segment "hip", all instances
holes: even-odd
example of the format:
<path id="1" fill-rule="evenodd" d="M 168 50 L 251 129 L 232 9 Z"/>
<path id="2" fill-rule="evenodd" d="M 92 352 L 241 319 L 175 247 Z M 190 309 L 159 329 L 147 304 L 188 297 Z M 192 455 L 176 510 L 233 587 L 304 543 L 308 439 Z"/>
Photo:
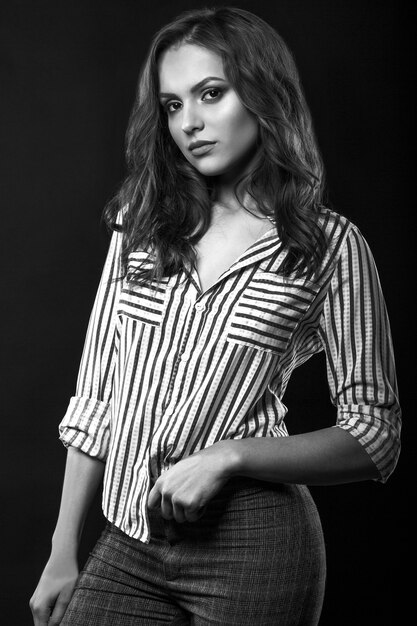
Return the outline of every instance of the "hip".
<path id="1" fill-rule="evenodd" d="M 158 510 L 149 511 L 149 520 L 152 537 L 174 537 L 178 540 L 185 540 L 189 543 L 219 542 L 226 544 L 243 541 L 247 543 L 268 544 L 287 542 L 299 544 L 315 543 L 319 549 L 324 545 L 321 522 L 317 508 L 307 487 L 302 485 L 278 484 L 241 477 L 230 480 L 208 504 L 202 517 L 194 522 L 179 523 L 174 520 L 164 520 Z"/>

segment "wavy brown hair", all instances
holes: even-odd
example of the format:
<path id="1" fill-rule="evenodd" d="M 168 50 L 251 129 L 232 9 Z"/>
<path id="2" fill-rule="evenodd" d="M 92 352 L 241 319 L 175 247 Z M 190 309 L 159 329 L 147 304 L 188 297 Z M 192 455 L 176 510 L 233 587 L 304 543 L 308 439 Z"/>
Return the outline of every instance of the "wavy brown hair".
<path id="1" fill-rule="evenodd" d="M 151 250 L 155 257 L 155 265 L 151 270 L 148 265 L 131 279 L 157 279 L 184 269 L 188 271 L 196 259 L 194 246 L 209 228 L 212 201 L 215 197 L 214 179 L 202 176 L 185 158 L 170 136 L 166 115 L 159 101 L 158 62 L 162 53 L 170 47 L 184 42 L 205 47 L 222 57 L 225 74 L 247 110 L 255 116 L 259 124 L 258 158 L 253 170 L 236 184 L 235 193 L 239 200 L 245 191 L 255 200 L 260 212 L 275 219 L 279 236 L 289 252 L 280 270 L 285 274 L 312 275 L 322 260 L 327 245 L 318 220 L 322 200 L 323 166 L 314 135 L 310 113 L 305 100 L 294 60 L 286 44 L 273 28 L 254 14 L 237 8 L 224 7 L 194 10 L 184 13 L 156 33 L 141 71 L 137 91 L 126 134 L 126 157 L 128 173 L 117 194 L 105 207 L 104 219 L 113 230 L 123 229 L 122 266 L 125 276 L 129 254 L 139 249 Z M 116 225 L 117 214 L 124 207 L 123 227 Z"/>

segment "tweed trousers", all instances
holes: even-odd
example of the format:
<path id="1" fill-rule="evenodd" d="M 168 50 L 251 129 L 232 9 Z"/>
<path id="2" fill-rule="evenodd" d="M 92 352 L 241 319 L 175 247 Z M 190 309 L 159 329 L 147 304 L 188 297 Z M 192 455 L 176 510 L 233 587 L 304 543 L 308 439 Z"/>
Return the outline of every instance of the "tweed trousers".
<path id="1" fill-rule="evenodd" d="M 318 624 L 323 601 L 325 581 L 325 551 L 320 519 L 312 498 L 306 486 L 276 484 L 250 479 L 238 478 L 231 480 L 209 504 L 205 513 L 197 522 L 182 524 L 164 520 L 158 511 L 150 511 L 151 541 L 147 544 L 129 537 L 108 521 L 79 578 L 75 590 L 62 622 L 61 626 L 130 626 L 159 624 L 201 626 L 210 624 L 241 626 L 314 626 Z"/>

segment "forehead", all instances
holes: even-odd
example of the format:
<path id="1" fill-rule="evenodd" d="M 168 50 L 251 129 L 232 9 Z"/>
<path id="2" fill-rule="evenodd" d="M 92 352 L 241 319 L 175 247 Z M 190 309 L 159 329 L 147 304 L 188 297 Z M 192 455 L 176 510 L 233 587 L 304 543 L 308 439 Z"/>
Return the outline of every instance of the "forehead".
<path id="1" fill-rule="evenodd" d="M 223 68 L 223 63 L 220 55 L 201 46 L 185 43 L 177 46 L 169 48 L 162 54 L 158 64 L 159 85 L 161 91 L 166 92 L 179 91 L 180 89 L 187 90 L 200 81 L 209 76 L 215 76 L 221 78 L 225 78 L 225 74 Z"/>

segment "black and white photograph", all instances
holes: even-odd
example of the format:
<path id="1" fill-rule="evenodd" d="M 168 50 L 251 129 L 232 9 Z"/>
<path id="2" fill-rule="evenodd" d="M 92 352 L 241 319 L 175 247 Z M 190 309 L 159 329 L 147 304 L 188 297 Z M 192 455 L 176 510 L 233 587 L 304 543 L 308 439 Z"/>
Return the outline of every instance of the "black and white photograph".
<path id="1" fill-rule="evenodd" d="M 7 626 L 402 626 L 411 622 L 412 519 L 411 396 L 414 383 L 410 272 L 414 258 L 413 129 L 411 13 L 406 3 L 317 0 L 194 2 L 5 0 L 0 9 L 2 252 L 2 524 L 1 623 Z"/>

